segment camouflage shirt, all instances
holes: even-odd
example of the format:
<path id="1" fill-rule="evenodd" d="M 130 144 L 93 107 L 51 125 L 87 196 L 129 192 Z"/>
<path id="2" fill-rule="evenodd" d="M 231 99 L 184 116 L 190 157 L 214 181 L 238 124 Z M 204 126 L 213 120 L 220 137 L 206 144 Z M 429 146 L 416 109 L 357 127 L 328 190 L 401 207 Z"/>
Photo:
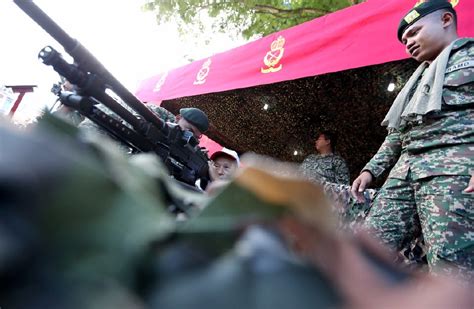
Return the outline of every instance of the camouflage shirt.
<path id="1" fill-rule="evenodd" d="M 350 181 L 349 172 L 346 162 L 340 156 L 333 154 L 325 155 L 321 155 L 311 154 L 303 161 L 299 168 L 303 175 L 305 177 L 310 180 L 318 182 L 322 180 L 333 183 L 340 184 L 349 184 Z"/>
<path id="2" fill-rule="evenodd" d="M 441 175 L 471 175 L 474 171 L 474 41 L 470 39 L 460 39 L 454 45 L 447 66 L 443 89 L 443 99 L 441 111 L 425 115 L 420 123 L 414 122 L 409 122 L 398 130 L 391 129 L 380 149 L 363 170 L 369 170 L 376 178 L 387 169 L 393 166 L 389 177 L 399 179 L 406 179 L 409 170 L 414 180 Z"/>
<path id="3" fill-rule="evenodd" d="M 160 106 L 153 104 L 148 103 L 148 104 L 145 105 L 153 112 L 162 120 L 166 122 L 170 122 L 172 123 L 176 122 L 176 117 L 171 112 L 164 108 Z"/>

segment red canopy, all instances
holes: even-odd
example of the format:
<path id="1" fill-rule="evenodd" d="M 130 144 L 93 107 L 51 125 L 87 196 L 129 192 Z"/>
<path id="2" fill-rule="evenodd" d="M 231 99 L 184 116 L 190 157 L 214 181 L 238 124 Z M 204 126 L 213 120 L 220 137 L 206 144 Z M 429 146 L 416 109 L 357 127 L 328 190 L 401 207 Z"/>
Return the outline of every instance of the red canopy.
<path id="1" fill-rule="evenodd" d="M 206 148 L 208 151 L 210 157 L 214 152 L 222 150 L 223 146 L 208 137 L 209 136 L 203 135 L 200 140 L 199 143 L 200 146 Z"/>
<path id="2" fill-rule="evenodd" d="M 163 100 L 267 84 L 388 62 L 407 58 L 403 47 L 396 37 L 396 31 L 400 18 L 418 1 L 414 0 L 370 0 L 365 2 L 270 35 L 258 40 L 236 48 L 147 79 L 141 83 L 136 94 L 142 101 L 159 103 Z M 451 0 L 458 14 L 459 23 L 458 27 L 460 36 L 474 36 L 474 0 Z"/>

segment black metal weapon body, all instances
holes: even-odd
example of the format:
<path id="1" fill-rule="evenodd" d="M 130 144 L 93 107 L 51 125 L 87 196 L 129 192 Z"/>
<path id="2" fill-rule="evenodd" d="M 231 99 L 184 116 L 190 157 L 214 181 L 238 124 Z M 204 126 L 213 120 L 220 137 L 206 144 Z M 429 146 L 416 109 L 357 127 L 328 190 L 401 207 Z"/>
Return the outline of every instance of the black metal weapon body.
<path id="1" fill-rule="evenodd" d="M 188 131 L 183 131 L 177 126 L 168 125 L 152 112 L 120 83 L 87 49 L 76 40 L 72 38 L 31 0 L 14 0 L 15 4 L 19 7 L 59 43 L 74 58 L 74 64 L 70 64 L 63 59 L 60 53 L 49 46 L 42 49 L 38 56 L 46 65 L 50 65 L 62 76 L 77 87 L 77 93 L 62 91 L 59 95 L 62 103 L 75 109 L 111 134 L 136 152 L 154 152 L 162 159 L 169 171 L 170 175 L 187 184 L 193 185 L 197 179 L 208 178 L 208 158 L 198 145 L 198 140 Z M 116 94 L 124 104 L 128 106 L 136 112 L 138 116 L 132 113 L 106 92 L 107 89 Z M 130 126 L 128 126 L 100 109 L 102 104 Z"/>

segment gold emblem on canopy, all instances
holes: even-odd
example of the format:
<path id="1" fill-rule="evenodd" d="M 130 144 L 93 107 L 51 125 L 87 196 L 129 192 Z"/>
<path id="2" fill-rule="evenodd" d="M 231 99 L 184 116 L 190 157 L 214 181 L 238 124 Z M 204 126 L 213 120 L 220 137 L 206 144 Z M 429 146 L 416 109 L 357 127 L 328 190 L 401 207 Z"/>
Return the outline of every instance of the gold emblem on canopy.
<path id="1" fill-rule="evenodd" d="M 209 57 L 203 64 L 201 68 L 197 74 L 196 77 L 195 81 L 192 83 L 195 85 L 201 85 L 205 83 L 206 81 L 206 79 L 210 71 L 211 60 Z"/>
<path id="2" fill-rule="evenodd" d="M 271 43 L 270 51 L 265 54 L 263 61 L 266 67 L 261 69 L 261 73 L 268 73 L 277 72 L 282 69 L 282 65 L 283 64 L 279 63 L 284 53 L 284 49 L 285 39 L 281 34 L 278 38 Z"/>
<path id="3" fill-rule="evenodd" d="M 161 88 L 165 82 L 168 74 L 168 72 L 165 72 L 160 78 L 156 84 L 153 90 L 153 92 L 158 92 L 162 89 Z"/>

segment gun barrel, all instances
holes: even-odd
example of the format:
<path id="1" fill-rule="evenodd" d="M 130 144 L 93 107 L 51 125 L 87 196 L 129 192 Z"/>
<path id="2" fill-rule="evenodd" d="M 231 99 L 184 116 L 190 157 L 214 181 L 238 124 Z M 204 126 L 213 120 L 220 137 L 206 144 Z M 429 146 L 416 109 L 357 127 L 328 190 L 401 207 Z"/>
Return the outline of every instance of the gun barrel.
<path id="1" fill-rule="evenodd" d="M 132 108 L 144 118 L 159 128 L 162 128 L 166 125 L 160 119 L 147 108 L 106 69 L 84 46 L 70 36 L 55 22 L 31 0 L 14 0 L 15 4 L 38 24 L 59 43 L 64 47 L 64 48 L 84 70 L 101 76 L 114 92 L 122 98 L 124 102 Z"/>
<path id="2" fill-rule="evenodd" d="M 75 66 L 66 62 L 62 57 L 62 55 L 49 45 L 41 50 L 38 56 L 46 65 L 50 65 L 62 76 L 63 76 L 71 82 L 86 90 L 99 101 L 121 117 L 138 131 L 142 127 L 141 121 L 134 116 L 127 110 L 106 94 L 104 89 L 100 80 L 95 80 Z"/>

